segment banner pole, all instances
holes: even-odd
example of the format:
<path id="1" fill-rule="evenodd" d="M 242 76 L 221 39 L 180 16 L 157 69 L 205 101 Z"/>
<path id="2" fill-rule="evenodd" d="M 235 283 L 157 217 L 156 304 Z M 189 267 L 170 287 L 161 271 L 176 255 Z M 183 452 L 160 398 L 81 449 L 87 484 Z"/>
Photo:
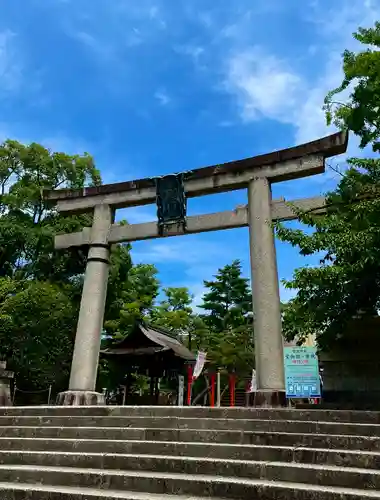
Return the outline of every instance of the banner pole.
<path id="1" fill-rule="evenodd" d="M 217 407 L 220 407 L 221 405 L 221 376 L 220 371 L 218 371 L 216 376 L 217 382 Z"/>
<path id="2" fill-rule="evenodd" d="M 192 366 L 190 365 L 188 365 L 188 371 L 187 398 L 187 405 L 190 406 L 191 406 L 191 401 L 192 393 L 191 395 L 192 389 L 193 377 L 193 373 Z"/>
<path id="3" fill-rule="evenodd" d="M 214 373 L 212 373 L 211 376 L 211 383 L 210 400 L 210 405 L 211 407 L 215 407 L 215 378 L 216 378 Z"/>

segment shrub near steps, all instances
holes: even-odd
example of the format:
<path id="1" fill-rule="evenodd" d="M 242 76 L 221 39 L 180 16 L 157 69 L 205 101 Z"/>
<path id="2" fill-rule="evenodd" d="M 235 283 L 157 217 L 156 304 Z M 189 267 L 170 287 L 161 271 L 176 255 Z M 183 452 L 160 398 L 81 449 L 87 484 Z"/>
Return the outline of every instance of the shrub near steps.
<path id="1" fill-rule="evenodd" d="M 244 408 L 160 407 L 54 407 L 0 408 L 0 500 L 128 499 L 199 500 L 206 498 L 250 500 L 255 499 L 330 500 L 380 498 L 380 412 L 366 412 L 318 410 L 277 410 Z"/>

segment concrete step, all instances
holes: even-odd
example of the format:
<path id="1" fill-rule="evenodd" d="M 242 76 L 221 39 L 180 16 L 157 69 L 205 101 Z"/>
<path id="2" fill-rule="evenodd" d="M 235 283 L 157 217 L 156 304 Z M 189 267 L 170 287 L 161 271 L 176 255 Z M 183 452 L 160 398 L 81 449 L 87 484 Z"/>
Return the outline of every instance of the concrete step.
<path id="1" fill-rule="evenodd" d="M 373 436 L 380 437 L 380 424 L 356 424 L 341 422 L 308 421 L 294 420 L 275 420 L 241 419 L 237 420 L 229 419 L 161 417 L 121 417 L 117 416 L 99 417 L 70 416 L 66 417 L 56 416 L 30 416 L 7 417 L 2 416 L 0 420 L 0 427 L 23 427 L 30 426 L 35 427 L 40 426 L 67 427 L 108 427 L 137 428 L 154 428 L 167 429 L 174 432 L 178 429 L 194 429 L 215 431 L 224 430 L 237 430 L 256 431 L 298 433 L 304 434 L 309 433 L 350 435 Z"/>
<path id="2" fill-rule="evenodd" d="M 212 431 L 197 429 L 174 429 L 175 435 L 166 429 L 147 429 L 116 427 L 68 427 L 63 426 L 57 427 L 52 426 L 44 427 L 25 426 L 23 427 L 5 426 L 0 428 L 0 437 L 21 437 L 30 438 L 35 437 L 77 439 L 137 439 L 156 439 L 160 435 L 164 440 L 168 437 L 173 437 L 178 441 L 185 439 L 192 441 L 208 441 L 212 435 L 214 441 L 223 442 L 244 442 L 252 444 L 258 444 L 280 446 L 293 446 L 333 448 L 344 448 L 375 451 L 380 450 L 380 437 L 331 434 L 309 434 L 278 432 L 256 431 L 249 432 L 236 430 L 226 431 Z"/>
<path id="3" fill-rule="evenodd" d="M 36 407 L 6 407 L 0 408 L 0 415 L 17 416 L 84 416 L 88 417 L 105 416 L 115 416 L 134 417 L 141 416 L 162 417 L 169 416 L 191 418 L 214 418 L 251 419 L 300 420 L 325 421 L 380 424 L 380 412 L 342 410 L 313 410 L 279 409 L 233 408 L 184 407 L 169 406 L 165 407 L 121 406 L 72 407 L 54 406 L 38 406 Z"/>
<path id="4" fill-rule="evenodd" d="M 55 467 L 43 467 L 13 466 L 0 466 L 0 483 L 40 483 L 45 485 L 88 488 L 106 490 L 139 491 L 143 493 L 191 495 L 237 499 L 242 500 L 291 498 L 295 500 L 312 500 L 319 499 L 326 500 L 376 498 L 380 499 L 380 491 L 372 489 L 364 490 L 336 487 L 277 481 L 269 481 L 265 479 L 252 479 L 206 475 L 194 475 L 140 471 L 128 471 L 87 469 Z"/>
<path id="5" fill-rule="evenodd" d="M 130 440 L 153 441 L 176 441 L 199 442 L 208 442 L 238 444 L 251 444 L 254 434 L 246 431 L 228 430 L 224 431 L 218 430 L 181 429 L 157 428 L 128 428 L 123 430 L 123 439 Z M 33 438 L 36 433 L 43 437 L 64 437 L 68 435 L 72 438 L 85 439 L 87 432 L 81 428 L 76 428 L 79 430 L 70 433 L 67 428 L 41 428 L 41 430 L 35 430 L 31 432 Z M 25 438 L 28 437 L 28 432 L 19 432 L 17 437 Z M 101 439 L 106 439 L 110 437 L 107 431 L 102 434 Z"/>
<path id="6" fill-rule="evenodd" d="M 162 473 L 170 473 L 193 475 L 205 475 L 240 478 L 261 479 L 316 484 L 324 486 L 334 486 L 351 487 L 367 489 L 380 489 L 380 471 L 366 468 L 341 467 L 336 465 L 287 462 L 226 459 L 172 456 L 168 455 L 113 454 L 95 453 L 91 454 L 81 453 L 39 452 L 23 453 L 2 451 L 0 455 L 0 475 L 2 466 L 19 466 L 32 467 L 73 468 L 74 474 L 76 469 L 105 470 L 120 472 L 143 471 Z"/>
<path id="7" fill-rule="evenodd" d="M 38 437 L 72 439 L 92 439 L 92 435 L 98 435 L 100 439 L 111 439 L 117 436 L 124 440 L 159 441 L 177 441 L 218 443 L 235 444 L 257 444 L 257 433 L 253 432 L 232 430 L 219 431 L 192 429 L 169 429 L 149 428 L 141 429 L 135 428 L 119 429 L 115 434 L 111 434 L 112 431 L 89 431 L 85 428 L 58 428 L 54 427 L 52 428 L 21 428 L 13 430 L 9 429 L 5 430 L 1 429 L 4 433 L 0 435 L 2 442 L 7 439 L 11 440 L 13 437 L 28 438 Z M 361 444 L 375 451 L 378 444 L 379 438 L 375 438 L 359 436 L 339 436 L 332 439 L 333 443 L 344 445 L 337 447 L 344 448 L 345 443 L 347 444 L 355 441 L 357 445 Z M 324 447 L 330 448 L 330 437 L 325 434 Z M 323 438 L 319 437 L 317 441 L 321 444 L 323 443 Z M 280 438 L 279 445 L 287 445 Z"/>
<path id="8" fill-rule="evenodd" d="M 116 491 L 86 488 L 80 488 L 59 486 L 23 484 L 9 483 L 0 483 L 0 498 L 3 500 L 93 500 L 114 500 L 118 499 L 129 500 L 210 500 L 203 497 L 187 496 L 179 495 L 158 495 L 150 493 L 146 494 L 140 492 Z M 212 500 L 218 500 L 216 497 Z"/>
<path id="9" fill-rule="evenodd" d="M 108 489 L 104 490 L 99 489 L 41 485 L 0 483 L 0 499 L 5 500 L 113 500 L 120 499 L 133 500 L 226 500 L 226 494 L 222 499 L 214 497 L 201 497 L 197 496 L 144 493 L 132 491 L 116 491 Z M 296 500 L 362 500 L 380 498 L 378 491 L 366 491 L 337 488 L 315 487 L 306 489 L 303 485 L 293 484 L 269 483 L 258 479 L 251 489 L 251 500 L 264 500 L 263 494 L 266 500 L 277 500 L 289 498 Z"/>
<path id="10" fill-rule="evenodd" d="M 74 454 L 85 454 L 90 455 L 96 453 L 115 455 L 122 454 L 149 455 L 166 455 L 182 457 L 247 460 L 273 462 L 291 462 L 309 464 L 319 464 L 323 463 L 339 466 L 347 466 L 355 468 L 380 469 L 380 453 L 339 449 L 335 450 L 319 448 L 303 448 L 248 445 L 239 445 L 208 443 L 180 442 L 152 441 L 94 440 L 60 439 L 50 439 L 38 438 L 30 439 L 16 438 L 9 440 L 2 438 L 0 442 L 0 462 L 8 463 L 4 457 L 8 454 L 13 456 L 15 461 L 20 460 L 20 464 L 34 453 L 38 455 L 40 452 L 66 454 L 70 456 Z"/>
<path id="11" fill-rule="evenodd" d="M 120 498 L 135 500 L 153 498 L 164 500 L 217 498 L 275 500 L 330 500 L 380 498 L 380 413 L 366 412 L 307 410 L 272 410 L 236 408 L 118 407 L 40 407 L 23 409 L 0 409 L 0 500 L 44 500 Z"/>
<path id="12" fill-rule="evenodd" d="M 56 416 L 19 416 L 17 417 L 0 417 L 0 429 L 5 426 L 8 427 L 30 427 L 49 426 L 60 427 L 64 426 L 77 427 L 109 427 L 132 428 L 167 428 L 218 430 L 246 430 L 250 431 L 259 426 L 265 426 L 276 427 L 283 428 L 289 421 L 278 420 L 237 419 L 197 418 L 167 417 L 121 417 L 117 416 L 99 417 L 70 416 L 66 417 Z M 307 421 L 306 423 L 309 428 L 314 426 Z M 298 425 L 300 421 L 290 421 Z M 341 425 L 352 425 L 350 424 L 338 424 Z"/>
<path id="13" fill-rule="evenodd" d="M 257 445 L 287 446 L 321 448 L 333 448 L 371 451 L 380 451 L 380 437 L 318 434 L 302 434 L 294 433 L 257 431 L 249 432 L 245 431 L 242 438 L 242 431 L 217 431 L 222 442 L 246 442 Z M 19 427 L 0 427 L 0 437 L 7 438 L 19 437 L 28 438 L 36 437 L 41 438 L 84 439 L 101 439 L 122 440 L 141 439 L 146 440 L 151 430 L 116 427 L 32 427 Z M 177 442 L 181 437 L 187 438 L 191 441 L 209 441 L 210 431 L 184 429 L 175 435 Z M 153 429 L 154 437 L 159 429 Z M 167 429 L 164 429 L 163 438 L 167 433 Z"/>

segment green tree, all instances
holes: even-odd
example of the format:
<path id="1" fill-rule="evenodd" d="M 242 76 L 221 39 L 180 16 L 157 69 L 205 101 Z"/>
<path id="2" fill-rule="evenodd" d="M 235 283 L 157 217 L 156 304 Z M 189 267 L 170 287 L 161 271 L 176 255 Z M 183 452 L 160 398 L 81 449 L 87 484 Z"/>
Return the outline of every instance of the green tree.
<path id="1" fill-rule="evenodd" d="M 339 127 L 353 131 L 361 140 L 360 147 L 364 147 L 371 144 L 374 151 L 380 151 L 380 122 L 379 111 L 380 89 L 380 22 L 376 22 L 373 28 L 360 28 L 353 35 L 366 49 L 357 53 L 346 50 L 343 55 L 343 64 L 344 78 L 340 86 L 330 92 L 325 99 L 325 107 L 328 124 L 333 123 Z M 343 101 L 335 101 L 339 94 L 343 95 Z M 347 90 L 349 94 L 348 100 L 344 100 Z"/>
<path id="2" fill-rule="evenodd" d="M 229 265 L 225 266 L 218 271 L 213 281 L 204 281 L 204 286 L 208 290 L 203 297 L 203 304 L 199 306 L 208 313 L 201 317 L 209 327 L 218 332 L 224 331 L 227 327 L 237 327 L 246 324 L 248 319 L 252 314 L 252 297 L 249 285 L 249 280 L 242 277 L 241 264 L 239 260 L 235 260 Z"/>
<path id="3" fill-rule="evenodd" d="M 310 334 L 316 334 L 319 345 L 327 348 L 342 338 L 352 317 L 377 314 L 380 294 L 380 269 L 379 265 L 380 247 L 380 160 L 351 158 L 348 162 L 348 167 L 335 190 L 327 195 L 327 213 L 323 216 L 298 212 L 300 220 L 315 230 L 311 235 L 301 230 L 291 230 L 277 223 L 277 233 L 280 239 L 298 247 L 302 255 L 320 255 L 320 266 L 296 269 L 292 280 L 285 282 L 286 286 L 297 290 L 297 295 L 285 306 L 283 314 L 283 331 L 288 338 L 303 338 Z M 374 27 L 369 29 L 360 28 L 353 36 L 363 44 L 363 50 L 356 53 L 345 51 L 343 55 L 344 78 L 341 85 L 328 94 L 325 101 L 327 122 L 352 131 L 360 138 L 362 148 L 371 145 L 374 152 L 380 151 L 380 110 L 379 106 L 380 86 L 380 23 L 376 22 Z M 335 102 L 338 94 L 343 95 L 343 102 Z"/>
<path id="4" fill-rule="evenodd" d="M 71 300 L 70 293 L 59 285 L 29 280 L 17 281 L 10 278 L 0 278 L 0 359 L 6 359 L 10 369 L 15 371 L 17 386 L 24 391 L 45 389 L 51 384 L 55 392 L 66 388 L 69 374 L 77 314 L 79 306 Z"/>
<path id="5" fill-rule="evenodd" d="M 123 307 L 125 298 L 125 290 L 128 284 L 129 274 L 133 266 L 130 253 L 131 246 L 128 244 L 112 245 L 110 259 L 110 266 L 107 291 L 107 298 L 105 312 L 105 321 L 111 321 L 119 318 L 119 310 Z"/>
<path id="6" fill-rule="evenodd" d="M 320 265 L 316 267 L 305 267 L 296 270 L 292 280 L 284 282 L 286 286 L 297 290 L 297 296 L 286 305 L 283 316 L 283 327 L 285 335 L 290 339 L 297 337 L 301 339 L 310 334 L 316 334 L 320 346 L 328 347 L 341 336 L 347 325 L 357 313 L 374 315 L 380 306 L 380 196 L 380 159 L 352 159 L 348 162 L 350 167 L 342 178 L 336 190 L 329 194 L 327 198 L 328 213 L 324 216 L 298 213 L 300 220 L 314 229 L 313 233 L 309 234 L 301 230 L 293 230 L 277 224 L 277 234 L 280 239 L 298 247 L 302 255 L 320 254 Z"/>
<path id="7" fill-rule="evenodd" d="M 81 216 L 63 216 L 47 206 L 43 199 L 43 190 L 63 187 L 72 188 L 83 188 L 86 184 L 95 185 L 101 183 L 99 171 L 95 168 L 92 158 L 88 154 L 71 156 L 63 153 L 54 153 L 38 144 L 23 145 L 16 141 L 6 140 L 0 147 L 0 276 L 10 276 L 19 279 L 46 279 L 60 281 L 69 279 L 75 274 L 83 272 L 85 259 L 82 249 L 70 249 L 58 252 L 54 248 L 54 235 L 60 232 L 68 232 L 80 230 L 83 226 L 91 224 L 91 217 L 87 215 Z"/>
<path id="8" fill-rule="evenodd" d="M 200 316 L 203 324 L 199 324 L 194 334 L 197 345 L 206 351 L 211 364 L 217 368 L 223 368 L 228 371 L 235 370 L 243 374 L 249 373 L 253 366 L 254 362 L 253 316 L 252 311 L 252 297 L 249 285 L 249 280 L 242 276 L 241 263 L 237 259 L 231 264 L 220 268 L 213 281 L 204 281 L 205 286 L 208 290 L 203 297 L 203 304 L 199 307 L 208 312 Z"/>
<path id="9" fill-rule="evenodd" d="M 198 325 L 193 334 L 194 342 L 198 349 L 206 352 L 210 369 L 218 369 L 227 373 L 235 372 L 243 376 L 248 375 L 254 366 L 254 344 L 253 329 L 251 323 L 234 328 L 230 327 L 221 332 L 216 332 L 211 330 L 203 325 Z"/>
<path id="10" fill-rule="evenodd" d="M 0 145 L 0 314 L 2 321 L 0 327 L 0 356 L 5 358 L 16 373 L 16 382 L 19 387 L 32 389 L 43 388 L 52 383 L 58 391 L 66 386 L 71 357 L 86 255 L 85 249 L 75 249 L 57 252 L 54 248 L 54 237 L 56 233 L 80 230 L 85 225 L 91 224 L 91 216 L 62 216 L 53 208 L 46 205 L 43 199 L 43 190 L 62 187 L 81 188 L 87 184 L 96 185 L 100 183 L 100 176 L 89 154 L 71 156 L 52 152 L 38 144 L 23 145 L 16 141 L 8 140 Z"/>
<path id="11" fill-rule="evenodd" d="M 151 310 L 150 319 L 153 323 L 179 335 L 188 334 L 192 316 L 192 308 L 191 306 L 193 298 L 186 287 L 171 287 L 163 289 L 165 297 L 160 303 L 160 304 Z"/>
<path id="12" fill-rule="evenodd" d="M 118 299 L 116 304 L 111 305 L 113 313 L 110 313 L 105 323 L 105 329 L 109 340 L 118 340 L 126 336 L 137 322 L 143 319 L 150 311 L 159 292 L 159 282 L 157 278 L 157 270 L 154 265 L 146 264 L 140 264 L 131 267 L 124 283 L 120 283 L 120 287 L 118 291 Z"/>

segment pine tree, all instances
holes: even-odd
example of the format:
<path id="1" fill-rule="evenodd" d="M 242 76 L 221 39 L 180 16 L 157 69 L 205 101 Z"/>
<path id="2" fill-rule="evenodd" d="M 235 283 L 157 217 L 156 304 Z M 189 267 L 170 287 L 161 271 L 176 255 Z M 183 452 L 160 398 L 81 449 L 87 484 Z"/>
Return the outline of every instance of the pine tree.
<path id="1" fill-rule="evenodd" d="M 254 348 L 252 298 L 248 279 L 242 277 L 241 263 L 238 259 L 220 269 L 219 269 L 214 281 L 205 281 L 204 286 L 209 290 L 203 297 L 203 303 L 200 307 L 208 314 L 203 314 L 201 318 L 208 329 L 196 332 L 200 336 L 197 340 L 202 348 L 207 352 L 207 356 L 211 366 L 229 372 L 234 371 L 242 375 L 249 374 L 254 364 Z"/>
<path id="2" fill-rule="evenodd" d="M 214 281 L 204 281 L 205 288 L 209 290 L 203 297 L 203 303 L 200 307 L 208 313 L 202 316 L 206 324 L 213 330 L 217 332 L 222 332 L 229 328 L 235 328 L 251 322 L 252 318 L 252 297 L 248 279 L 242 277 L 241 264 L 239 260 L 235 260 L 230 264 L 218 270 Z"/>

